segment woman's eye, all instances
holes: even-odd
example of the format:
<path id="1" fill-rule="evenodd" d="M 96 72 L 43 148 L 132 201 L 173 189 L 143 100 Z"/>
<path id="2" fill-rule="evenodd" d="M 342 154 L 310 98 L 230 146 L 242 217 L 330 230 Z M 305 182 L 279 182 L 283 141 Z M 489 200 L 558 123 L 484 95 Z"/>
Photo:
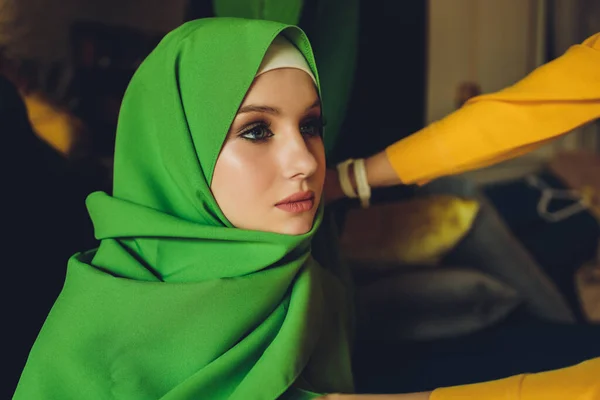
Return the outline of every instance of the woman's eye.
<path id="1" fill-rule="evenodd" d="M 273 133 L 269 130 L 268 126 L 262 125 L 257 125 L 243 132 L 240 136 L 244 139 L 249 140 L 255 142 L 265 141 L 269 138 L 273 136 Z"/>
<path id="2" fill-rule="evenodd" d="M 304 124 L 300 127 L 300 130 L 302 135 L 313 136 L 322 136 L 323 128 L 324 124 L 319 120 L 315 120 Z"/>

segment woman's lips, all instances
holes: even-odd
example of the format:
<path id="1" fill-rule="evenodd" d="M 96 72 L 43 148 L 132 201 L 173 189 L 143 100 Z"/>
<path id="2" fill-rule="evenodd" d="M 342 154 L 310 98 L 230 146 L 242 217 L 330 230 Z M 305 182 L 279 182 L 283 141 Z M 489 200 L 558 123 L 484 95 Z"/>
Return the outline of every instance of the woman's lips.
<path id="1" fill-rule="evenodd" d="M 296 193 L 282 200 L 274 205 L 278 208 L 284 211 L 294 213 L 300 213 L 305 212 L 310 210 L 314 207 L 315 201 L 314 202 L 315 196 L 314 192 L 310 191 Z"/>

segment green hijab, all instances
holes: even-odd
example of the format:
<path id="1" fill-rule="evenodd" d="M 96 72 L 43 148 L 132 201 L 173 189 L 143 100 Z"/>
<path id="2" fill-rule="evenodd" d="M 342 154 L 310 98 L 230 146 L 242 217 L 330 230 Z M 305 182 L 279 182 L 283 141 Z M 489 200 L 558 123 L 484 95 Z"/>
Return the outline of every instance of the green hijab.
<path id="1" fill-rule="evenodd" d="M 90 195 L 87 204 L 101 246 L 96 250 L 75 255 L 69 261 L 65 284 L 32 349 L 15 394 L 15 399 L 240 399 L 313 398 L 319 393 L 352 392 L 347 330 L 348 318 L 344 284 L 332 273 L 315 262 L 310 253 L 311 238 L 320 223 L 320 214 L 311 232 L 299 237 L 232 228 L 209 191 L 217 157 L 230 125 L 272 40 L 281 33 L 299 48 L 318 77 L 309 41 L 299 28 L 274 22 L 228 18 L 194 20 L 169 33 L 138 69 L 124 97 L 117 130 L 113 197 L 101 192 Z"/>
<path id="2" fill-rule="evenodd" d="M 323 97 L 323 108 L 327 121 L 327 134 L 324 140 L 328 158 L 332 158 L 337 142 L 343 139 L 342 128 L 352 91 L 357 60 L 359 25 L 359 0 L 212 0 L 215 15 L 219 17 L 236 17 L 276 21 L 297 26 L 302 20 L 302 27 L 311 40 L 312 46 L 319 69 L 320 75 L 323 79 L 321 90 Z"/>

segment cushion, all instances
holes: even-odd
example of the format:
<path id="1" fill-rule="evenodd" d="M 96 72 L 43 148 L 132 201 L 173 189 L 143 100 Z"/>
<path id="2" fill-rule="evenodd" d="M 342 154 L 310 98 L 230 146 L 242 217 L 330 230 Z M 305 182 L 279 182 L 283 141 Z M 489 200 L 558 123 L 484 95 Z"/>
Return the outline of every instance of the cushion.
<path id="1" fill-rule="evenodd" d="M 479 210 L 479 203 L 475 200 L 449 195 L 428 195 L 398 202 L 376 205 L 366 209 L 353 209 L 348 212 L 340 241 L 341 248 L 350 261 L 369 263 L 378 262 L 383 266 L 387 261 L 391 265 L 401 263 L 413 264 L 418 263 L 435 263 L 461 240 L 469 230 Z"/>
<path id="2" fill-rule="evenodd" d="M 523 301 L 516 290 L 500 281 L 479 271 L 467 268 L 449 267 L 418 269 L 389 275 L 371 283 L 358 287 L 357 300 L 360 336 L 364 339 L 391 340 L 428 340 L 456 336 L 476 331 L 492 325 L 509 315 Z"/>

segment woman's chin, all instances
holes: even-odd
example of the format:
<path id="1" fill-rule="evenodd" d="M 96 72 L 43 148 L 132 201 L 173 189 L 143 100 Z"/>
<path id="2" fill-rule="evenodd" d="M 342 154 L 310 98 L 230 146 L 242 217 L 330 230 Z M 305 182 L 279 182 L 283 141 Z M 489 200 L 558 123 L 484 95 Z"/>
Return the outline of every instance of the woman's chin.
<path id="1" fill-rule="evenodd" d="M 307 218 L 294 218 L 281 224 L 280 228 L 276 231 L 279 233 L 289 235 L 302 235 L 308 233 L 312 228 L 314 220 L 314 216 L 310 216 L 310 218 L 306 217 Z"/>

